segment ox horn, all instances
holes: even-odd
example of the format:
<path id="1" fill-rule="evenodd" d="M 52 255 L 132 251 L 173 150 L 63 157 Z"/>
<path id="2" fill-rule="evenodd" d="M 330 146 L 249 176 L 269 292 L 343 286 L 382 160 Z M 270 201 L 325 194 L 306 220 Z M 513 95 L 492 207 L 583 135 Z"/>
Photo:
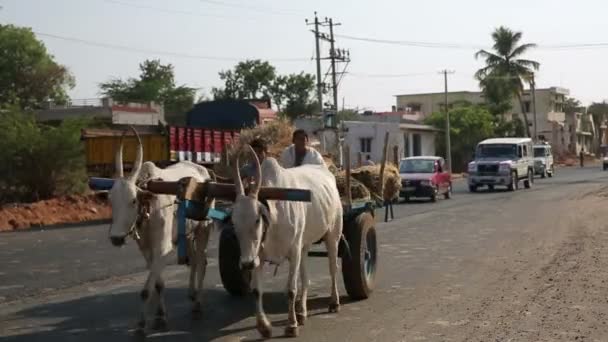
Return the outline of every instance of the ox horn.
<path id="1" fill-rule="evenodd" d="M 123 164 L 123 153 L 124 139 L 126 132 L 127 131 L 124 131 L 121 137 L 119 147 L 115 154 L 115 174 L 116 178 L 122 178 L 124 177 Z"/>
<path id="2" fill-rule="evenodd" d="M 133 126 L 129 126 L 129 127 L 134 134 L 138 142 L 138 148 L 137 146 L 136 156 L 134 164 L 133 169 L 129 178 L 130 181 L 135 182 L 137 179 L 141 170 L 141 169 L 143 162 L 143 146 L 139 135 Z"/>
<path id="3" fill-rule="evenodd" d="M 235 187 L 236 191 L 236 195 L 244 195 L 244 188 L 241 177 L 240 170 L 240 152 L 243 150 L 238 150 L 236 156 L 235 168 L 235 172 L 236 176 L 234 178 Z"/>
<path id="4" fill-rule="evenodd" d="M 253 160 L 255 161 L 255 185 L 252 191 L 250 191 L 249 195 L 253 198 L 257 198 L 261 185 L 261 167 L 259 159 L 252 146 L 250 145 L 246 145 L 248 146 L 248 150 L 252 155 Z"/>

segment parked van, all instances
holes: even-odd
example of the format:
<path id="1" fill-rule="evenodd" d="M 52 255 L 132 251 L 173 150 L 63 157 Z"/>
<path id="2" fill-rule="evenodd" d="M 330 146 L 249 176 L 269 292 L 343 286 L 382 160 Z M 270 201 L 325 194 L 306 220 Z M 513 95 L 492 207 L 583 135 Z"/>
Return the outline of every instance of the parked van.
<path id="1" fill-rule="evenodd" d="M 506 186 L 511 192 L 519 188 L 519 182 L 523 180 L 525 188 L 531 188 L 534 178 L 534 156 L 532 139 L 528 138 L 493 138 L 482 141 L 477 145 L 474 160 L 468 164 L 468 184 L 470 192 L 476 192 L 479 187 L 486 186 L 491 190 L 496 186 Z"/>

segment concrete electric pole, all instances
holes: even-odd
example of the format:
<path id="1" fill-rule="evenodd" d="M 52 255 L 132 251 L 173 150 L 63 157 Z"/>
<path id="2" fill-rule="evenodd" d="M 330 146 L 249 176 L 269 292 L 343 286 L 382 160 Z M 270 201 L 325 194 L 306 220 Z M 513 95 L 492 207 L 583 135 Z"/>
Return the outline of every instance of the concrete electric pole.
<path id="1" fill-rule="evenodd" d="M 444 70 L 440 72 L 444 77 L 444 108 L 446 115 L 446 156 L 447 168 L 451 173 L 452 169 L 451 147 L 450 132 L 450 118 L 449 114 L 448 91 L 448 79 L 447 75 L 455 73 L 452 71 Z"/>
<path id="2" fill-rule="evenodd" d="M 530 82 L 532 98 L 533 119 L 533 123 L 534 135 L 533 135 L 535 144 L 538 141 L 537 118 L 536 104 L 535 93 L 536 88 L 535 87 L 535 77 L 534 73 L 532 73 L 532 77 Z"/>

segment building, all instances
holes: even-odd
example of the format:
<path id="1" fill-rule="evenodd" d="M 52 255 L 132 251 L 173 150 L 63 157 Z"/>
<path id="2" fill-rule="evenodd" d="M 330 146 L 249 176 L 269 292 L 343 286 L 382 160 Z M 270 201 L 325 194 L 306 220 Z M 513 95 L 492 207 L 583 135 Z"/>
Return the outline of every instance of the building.
<path id="1" fill-rule="evenodd" d="M 342 127 L 344 134 L 344 144 L 350 146 L 350 159 L 353 166 L 358 164 L 359 160 L 364 161 L 369 155 L 371 160 L 377 163 L 381 161 L 383 150 L 385 133 L 389 131 L 389 160 L 393 160 L 393 148 L 397 145 L 397 156 L 399 159 L 404 157 L 426 155 L 436 155 L 435 141 L 436 135 L 440 130 L 430 126 L 422 124 L 418 122 L 404 119 L 398 116 L 392 116 L 373 115 L 369 116 L 361 116 L 360 121 L 342 121 Z"/>
<path id="2" fill-rule="evenodd" d="M 64 105 L 56 105 L 51 102 L 47 103 L 47 107 L 35 112 L 36 120 L 40 122 L 60 122 L 69 118 L 86 118 L 105 122 L 118 125 L 155 126 L 160 123 L 165 124 L 164 106 L 152 102 L 146 103 L 118 103 L 109 98 L 102 98 L 100 99 L 94 99 L 72 100 Z"/>
<path id="3" fill-rule="evenodd" d="M 536 99 L 537 131 L 539 138 L 550 142 L 559 148 L 563 147 L 559 132 L 564 125 L 566 120 L 564 110 L 565 97 L 570 94 L 568 89 L 556 87 L 536 89 L 535 95 Z M 396 95 L 396 112 L 402 112 L 423 119 L 435 112 L 442 111 L 445 103 L 445 93 L 431 93 Z M 510 112 L 503 114 L 506 121 L 518 118 L 523 121 L 523 110 L 527 113 L 531 134 L 534 134 L 534 109 L 531 92 L 528 90 L 523 93 L 523 109 L 516 97 L 512 98 L 512 108 Z M 485 100 L 482 92 L 466 91 L 448 92 L 448 107 L 457 102 L 464 101 L 476 104 L 483 104 Z"/>
<path id="4" fill-rule="evenodd" d="M 570 113 L 566 115 L 566 123 L 564 126 L 564 141 L 566 145 L 566 152 L 577 154 L 581 151 L 581 149 L 588 153 L 594 152 L 594 139 L 595 125 L 592 115 L 580 113 Z"/>
<path id="5" fill-rule="evenodd" d="M 539 135 L 550 135 L 552 131 L 552 126 L 551 122 L 565 122 L 565 116 L 564 109 L 565 97 L 570 94 L 568 89 L 556 87 L 536 89 L 536 105 L 538 132 Z M 423 119 L 435 112 L 442 111 L 445 103 L 445 93 L 440 92 L 438 93 L 430 93 L 414 94 L 396 95 L 396 111 L 401 112 Z M 485 100 L 482 92 L 464 91 L 448 92 L 448 107 L 456 102 L 464 101 L 476 104 L 483 104 Z M 532 133 L 534 130 L 532 97 L 530 91 L 525 91 L 523 95 L 523 105 L 529 119 L 530 129 Z M 514 118 L 519 118 L 523 120 L 521 105 L 515 96 L 512 100 L 512 111 L 504 114 L 506 120 L 510 120 Z"/>

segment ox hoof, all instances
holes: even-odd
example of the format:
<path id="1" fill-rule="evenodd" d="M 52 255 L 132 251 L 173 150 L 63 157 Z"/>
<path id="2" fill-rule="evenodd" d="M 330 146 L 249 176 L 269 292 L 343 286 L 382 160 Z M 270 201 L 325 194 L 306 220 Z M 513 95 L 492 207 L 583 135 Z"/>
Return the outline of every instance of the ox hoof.
<path id="1" fill-rule="evenodd" d="M 263 319 L 265 320 L 258 320 L 256 327 L 258 331 L 262 336 L 264 338 L 268 339 L 272 337 L 272 327 L 270 323 L 269 323 L 267 319 Z"/>
<path id="2" fill-rule="evenodd" d="M 153 326 L 153 330 L 162 331 L 167 331 L 168 329 L 168 324 L 166 319 L 164 318 L 156 318 L 154 321 Z"/>
<path id="3" fill-rule="evenodd" d="M 332 313 L 338 313 L 340 310 L 340 304 L 338 303 L 330 303 L 329 306 L 329 312 Z"/>
<path id="4" fill-rule="evenodd" d="M 299 329 L 298 326 L 287 326 L 285 329 L 285 337 L 298 337 L 299 333 Z"/>
<path id="5" fill-rule="evenodd" d="M 297 313 L 296 316 L 297 321 L 300 326 L 305 324 L 305 322 L 307 318 L 306 314 L 301 313 Z"/>

